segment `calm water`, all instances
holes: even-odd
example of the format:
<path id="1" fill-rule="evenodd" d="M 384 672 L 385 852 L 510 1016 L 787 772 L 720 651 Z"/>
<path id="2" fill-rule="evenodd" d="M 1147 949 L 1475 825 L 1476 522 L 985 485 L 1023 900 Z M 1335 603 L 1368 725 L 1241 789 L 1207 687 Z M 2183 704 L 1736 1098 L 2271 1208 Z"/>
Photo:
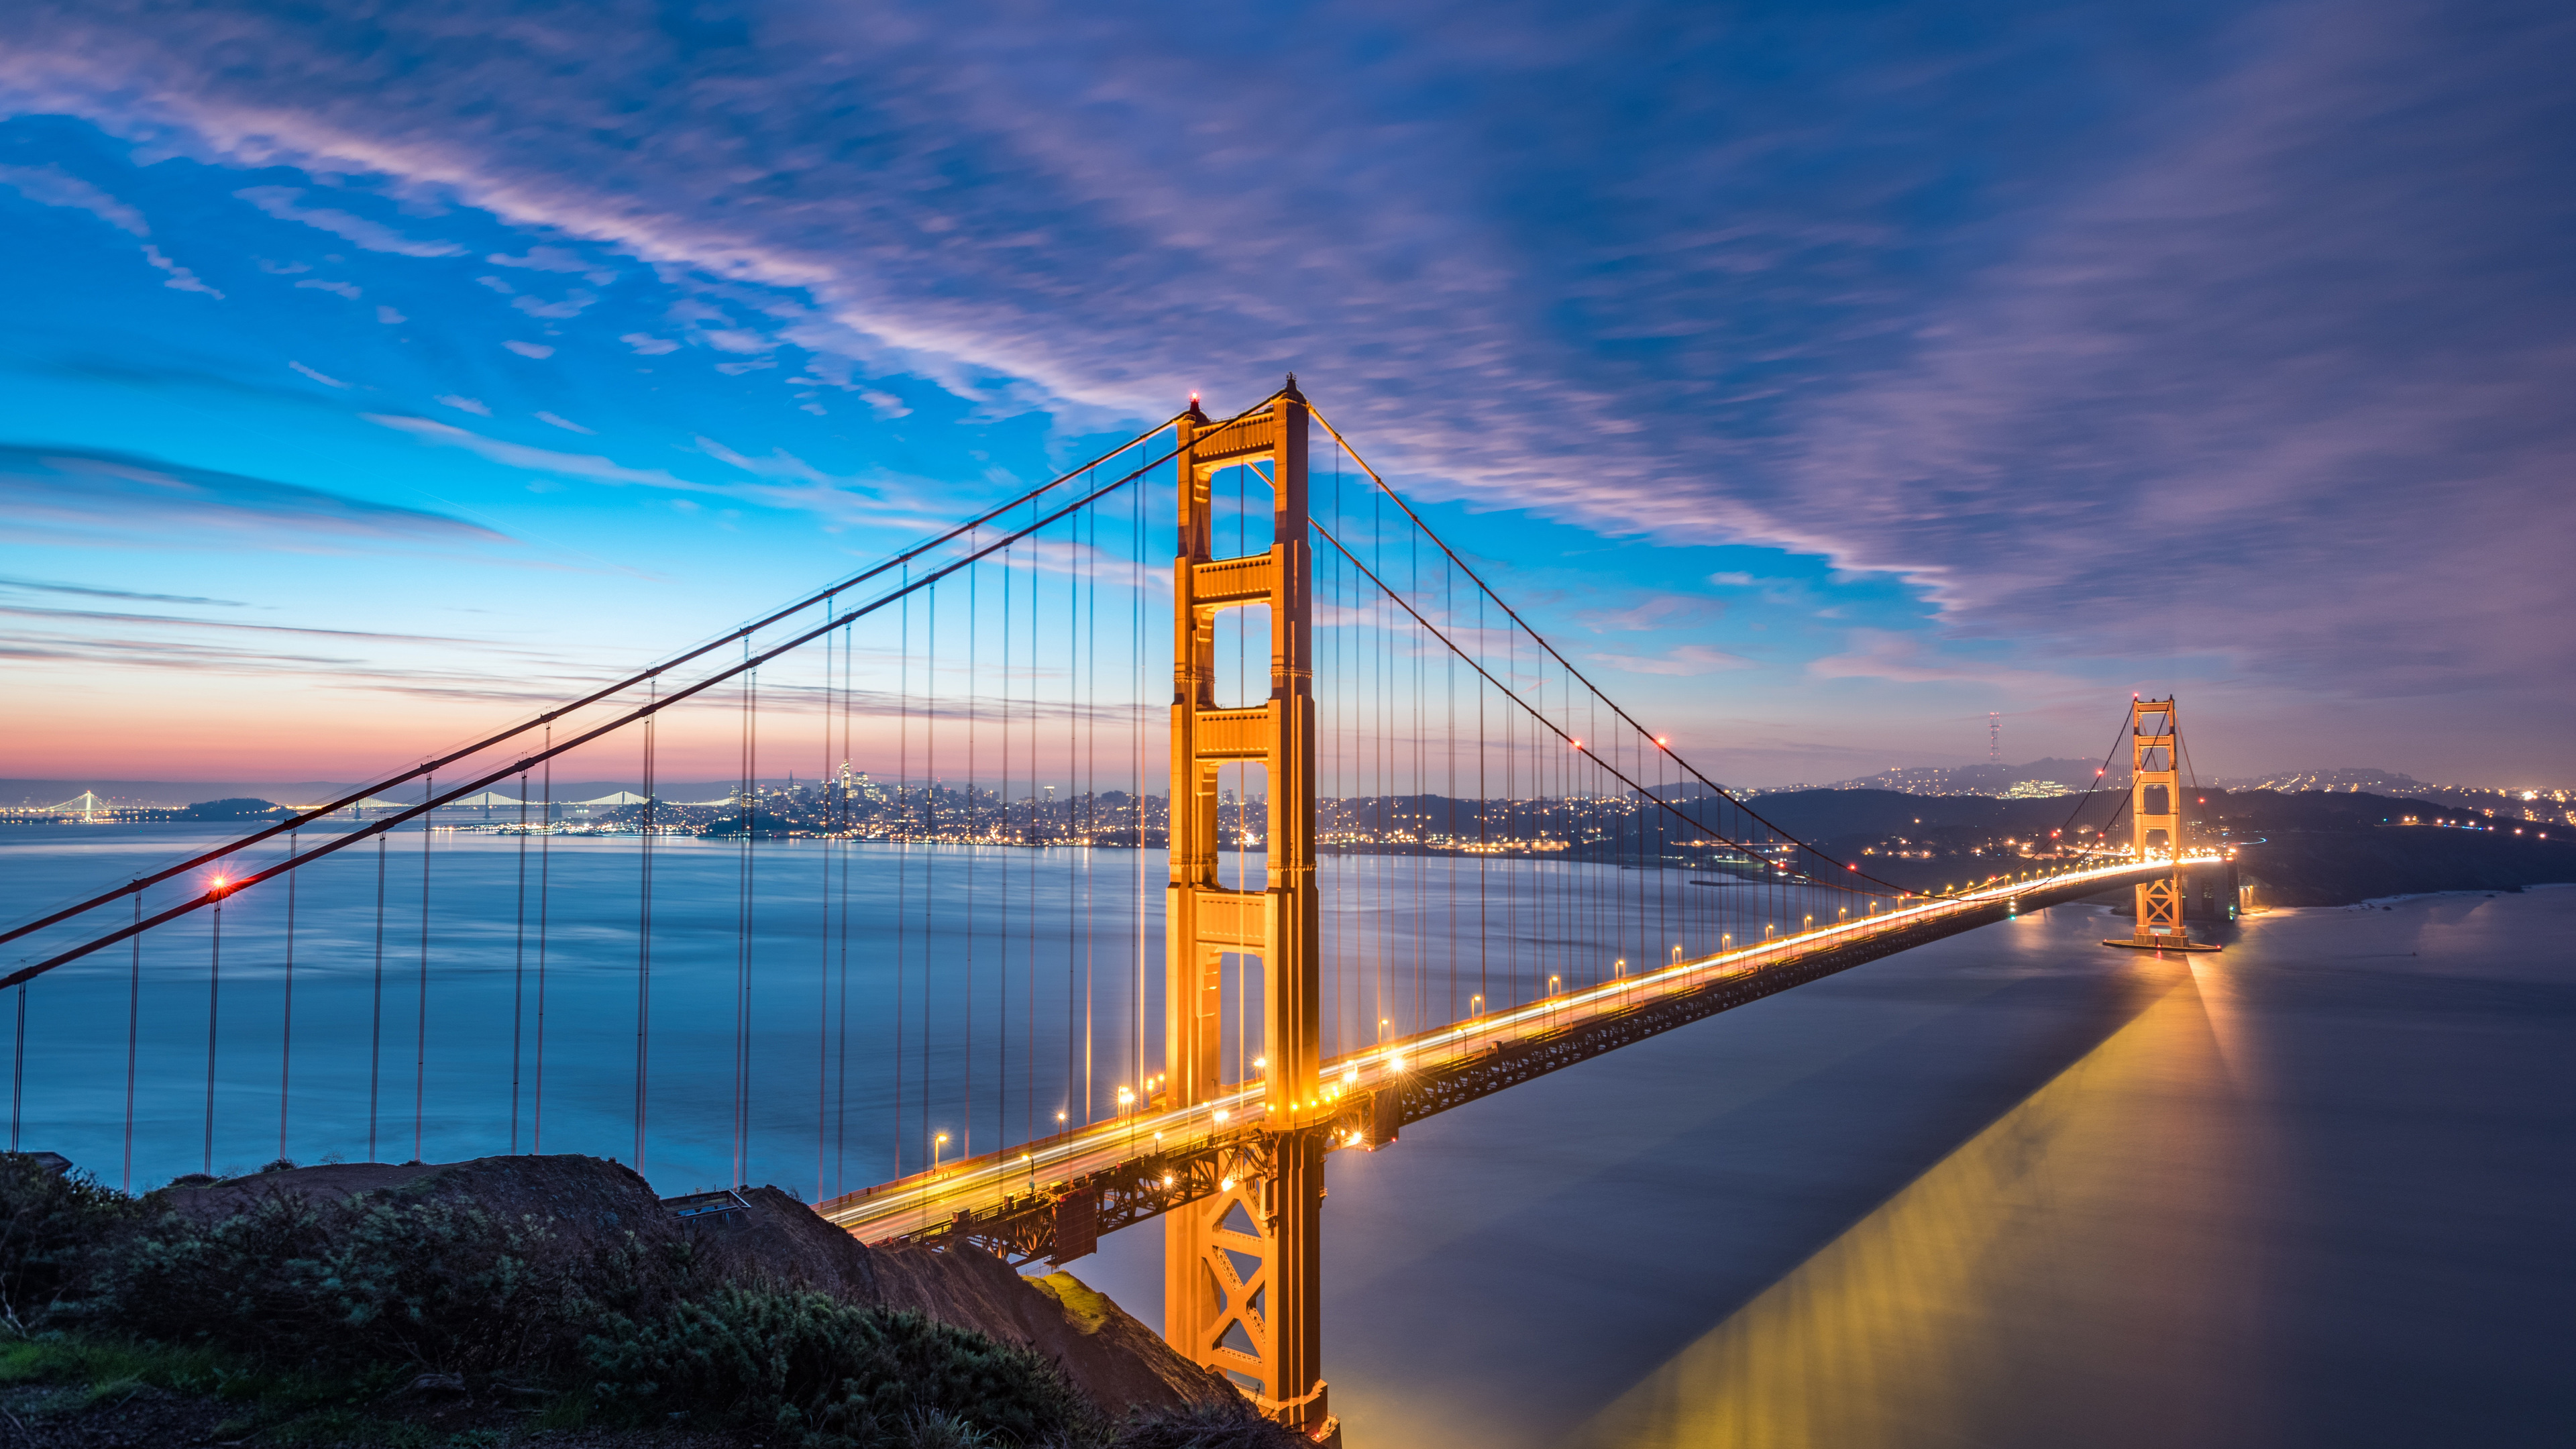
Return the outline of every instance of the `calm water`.
<path id="1" fill-rule="evenodd" d="M 2564 1445 L 2576 1431 L 2576 889 L 2256 917 L 2223 954 L 2166 961 L 2098 946 L 2127 923 L 2070 906 L 1913 951 L 1730 1013 L 1418 1125 L 1380 1154 L 1336 1153 L 1325 1214 L 1326 1368 L 1354 1449 L 1697 1446 Z M 853 851 L 846 971 L 813 848 L 777 845 L 755 862 L 749 1178 L 812 1192 L 878 1181 L 940 1129 L 1012 1137 L 1129 1079 L 1139 924 L 1159 975 L 1159 856 L 1141 852 Z M 499 1150 L 535 1128 L 532 960 L 518 929 L 515 842 L 440 834 L 431 848 L 430 1016 L 418 1016 L 419 838 L 389 848 L 380 996 L 373 851 L 351 851 L 299 887 L 290 1156 L 366 1158 L 371 1057 L 379 1157 L 435 1160 Z M 1662 936 L 1714 927 L 1758 894 L 1681 890 L 1696 918 L 1656 914 L 1639 872 L 1556 869 L 1548 905 L 1453 958 L 1445 897 L 1415 860 L 1332 861 L 1330 1029 L 1355 1040 L 1381 1012 L 1401 1023 L 1480 981 L 1500 997 Z M 729 1178 L 741 859 L 731 845 L 680 841 L 657 851 L 648 1172 L 668 1192 Z M 544 1147 L 632 1158 L 636 841 L 552 843 Z M 19 1136 L 119 1180 L 132 961 L 115 950 L 48 978 L 29 995 Z M 228 907 L 216 1037 L 215 1166 L 238 1170 L 277 1153 L 284 994 L 282 898 L 255 892 Z M 143 953 L 133 1177 L 142 1186 L 197 1168 L 205 1152 L 209 932 L 191 926 Z M 211 835 L 172 826 L 0 832 L 11 913 L 142 870 Z M 1159 1228 L 1119 1234 L 1074 1269 L 1151 1322 L 1160 1316 Z M 933 1057 L 919 1051 L 922 971 L 932 959 Z M 973 1009 L 978 1054 L 948 1046 Z"/>
<path id="2" fill-rule="evenodd" d="M 1539 1446 L 1990 1446 L 2566 1445 L 2576 1438 L 2576 889 L 2416 900 L 2385 912 L 2297 911 L 2253 919 L 2225 954 L 2161 961 L 2094 945 L 2127 924 L 2071 906 L 1911 952 L 1713 1019 L 1410 1128 L 1394 1148 L 1331 1158 L 1325 1262 L 1327 1375 L 1354 1449 Z M 1074 1269 L 1149 1316 L 1159 1294 L 1159 1239 L 1148 1225 Z"/>
<path id="3" fill-rule="evenodd" d="M 634 836 L 526 838 L 413 829 L 352 847 L 271 882 L 226 903 L 219 949 L 210 911 L 54 971 L 0 1012 L 13 1051 L 12 1128 L 22 1146 L 59 1151 L 111 1182 L 148 1188 L 185 1171 L 243 1172 L 269 1160 L 443 1160 L 538 1147 L 635 1161 L 641 1013 L 645 1173 L 670 1193 L 744 1179 L 829 1195 L 925 1167 L 939 1133 L 951 1158 L 1115 1114 L 1115 1092 L 1159 1064 L 1164 859 L 1159 851 L 757 844 L 664 837 L 653 848 L 649 962 L 639 962 L 640 841 Z M 1323 1021 L 1328 1054 L 1466 1014 L 1479 994 L 1498 1007 L 1688 945 L 1694 953 L 1840 906 L 1779 888 L 1690 885 L 1694 873 L 1523 861 L 1365 856 L 1325 860 Z M 213 827 L 159 824 L 0 830 L 1 913 L 19 919 L 161 867 L 238 833 Z M 1235 959 L 1228 968 L 1224 1070 L 1235 1079 L 1262 1050 L 1258 964 Z M 126 913 L 110 912 L 21 946 L 67 945 Z M 1226 880 L 1260 885 L 1261 856 L 1225 856 Z M 734 1166 L 738 1062 L 745 1103 L 744 1165 Z M 147 914 L 182 898 L 177 883 L 153 891 Z M 130 1172 L 126 1134 L 129 1049 L 134 1079 Z"/>

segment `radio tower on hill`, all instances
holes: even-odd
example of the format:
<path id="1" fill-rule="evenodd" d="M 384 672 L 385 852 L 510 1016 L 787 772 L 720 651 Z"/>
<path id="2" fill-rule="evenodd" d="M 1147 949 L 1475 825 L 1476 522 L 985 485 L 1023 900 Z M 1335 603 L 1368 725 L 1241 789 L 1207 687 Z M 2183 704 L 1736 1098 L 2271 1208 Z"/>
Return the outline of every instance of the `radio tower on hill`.
<path id="1" fill-rule="evenodd" d="M 1998 712 L 1989 712 L 1989 765 L 2000 765 L 2000 716 Z"/>

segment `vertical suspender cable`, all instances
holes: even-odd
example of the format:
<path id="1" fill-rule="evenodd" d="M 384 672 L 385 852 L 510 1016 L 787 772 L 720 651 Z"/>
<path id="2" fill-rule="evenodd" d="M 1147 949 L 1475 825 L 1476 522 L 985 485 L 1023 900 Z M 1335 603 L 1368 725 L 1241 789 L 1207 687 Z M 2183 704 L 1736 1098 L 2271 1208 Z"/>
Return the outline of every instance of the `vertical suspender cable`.
<path id="1" fill-rule="evenodd" d="M 415 1137 L 412 1162 L 423 1162 L 422 1142 L 425 1107 L 425 1054 L 429 955 L 430 873 L 434 811 L 422 815 L 422 863 L 419 950 L 417 986 L 415 1093 Z M 434 797 L 434 776 L 425 777 L 425 801 Z"/>
<path id="2" fill-rule="evenodd" d="M 20 1150 L 20 1142 L 28 988 L 31 983 L 21 983 L 17 994 L 16 1019 L 13 1047 L 13 1065 L 11 1111 L 10 1152 L 15 1153 Z M 218 906 L 216 916 L 219 932 L 220 910 Z M 210 1093 L 211 1089 L 211 1061 L 210 1057 Z"/>
<path id="3" fill-rule="evenodd" d="M 297 872 L 288 875 L 284 965 L 284 989 L 282 1015 L 279 1138 L 277 1161 L 287 1161 L 289 1097 L 291 1079 L 292 1001 L 297 895 Z M 297 850 L 298 832 L 290 832 L 289 855 Z"/>
<path id="4" fill-rule="evenodd" d="M 219 898 L 213 907 L 210 952 L 207 1062 L 204 1132 L 204 1163 L 202 1171 L 211 1176 L 215 1105 L 222 903 Z M 23 1052 L 25 986 L 20 989 L 19 1038 Z M 15 1109 L 13 1103 L 12 1150 L 16 1150 L 15 1134 L 16 1130 Z"/>
<path id="5" fill-rule="evenodd" d="M 910 735 L 909 680 L 911 659 L 909 566 L 903 573 L 905 588 L 899 607 L 899 671 L 898 780 L 895 796 L 897 815 L 897 886 L 894 902 L 898 931 L 895 956 L 895 1009 L 893 1015 L 893 1132 L 891 1177 L 903 1176 L 906 1004 L 905 989 L 908 973 L 908 915 L 901 909 L 909 883 L 909 864 L 911 855 L 909 749 Z"/>
<path id="6" fill-rule="evenodd" d="M 823 638 L 822 753 L 815 814 L 820 826 L 821 885 L 818 897 L 821 913 L 818 934 L 817 1070 L 816 1121 L 816 1203 L 826 1196 L 830 1099 L 831 983 L 831 893 L 834 856 L 840 823 L 831 755 L 834 684 L 834 637 L 828 633 Z M 836 611 L 830 601 L 826 602 L 827 623 Z"/>
<path id="7" fill-rule="evenodd" d="M 514 919 L 513 995 L 510 1110 L 510 1154 L 517 1155 L 519 1138 L 525 964 L 527 819 L 528 811 L 527 773 L 523 770 L 519 783 L 519 827 L 516 851 L 516 895 Z"/>
<path id="8" fill-rule="evenodd" d="M 838 947 L 839 1002 L 837 1024 L 834 1193 L 846 1191 L 847 1113 L 848 1109 L 849 915 L 851 871 L 857 860 L 854 818 L 858 802 L 853 799 L 847 773 L 851 752 L 851 721 L 854 687 L 853 638 L 849 625 L 841 631 L 842 682 L 841 701 L 841 749 L 843 776 L 839 783 L 844 836 L 841 842 Z"/>
<path id="9" fill-rule="evenodd" d="M 129 1028 L 123 1144 L 123 1162 L 120 1191 L 132 1191 L 132 1165 L 134 1130 L 134 1112 L 139 1051 L 140 961 L 142 934 L 139 930 L 133 937 L 129 985 Z M 134 893 L 134 917 L 138 925 L 142 917 L 142 891 Z"/>
<path id="10" fill-rule="evenodd" d="M 381 834 L 376 837 L 378 848 L 376 888 L 373 980 L 372 989 L 368 1127 L 368 1157 L 371 1162 L 377 1158 L 381 1060 L 381 1033 L 383 1013 L 383 973 L 387 862 L 386 848 L 388 836 Z"/>
<path id="11" fill-rule="evenodd" d="M 531 1154 L 542 1152 L 542 1122 L 549 924 L 550 846 L 554 820 L 551 793 L 551 757 L 544 764 L 543 833 L 540 838 L 538 902 L 539 912 L 536 1026 L 534 1049 L 534 1074 L 532 1098 Z M 547 747 L 551 750 L 551 724 L 546 731 Z"/>
<path id="12" fill-rule="evenodd" d="M 639 884 L 637 950 L 637 993 L 633 1115 L 633 1149 L 635 1171 L 645 1171 L 648 1094 L 651 920 L 653 893 L 652 847 L 656 788 L 656 736 L 658 713 L 651 713 L 643 721 L 642 761 L 643 781 L 639 843 Z M 648 682 L 648 705 L 658 703 L 658 677 Z"/>

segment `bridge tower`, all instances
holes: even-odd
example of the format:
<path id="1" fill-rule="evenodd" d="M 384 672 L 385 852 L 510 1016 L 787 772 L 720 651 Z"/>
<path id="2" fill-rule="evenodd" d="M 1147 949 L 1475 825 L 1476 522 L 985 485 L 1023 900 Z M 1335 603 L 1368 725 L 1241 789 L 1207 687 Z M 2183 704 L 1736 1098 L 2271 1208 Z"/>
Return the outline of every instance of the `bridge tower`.
<path id="1" fill-rule="evenodd" d="M 1320 1374 L 1318 1245 L 1324 1154 L 1319 1115 L 1319 963 L 1314 831 L 1315 762 L 1308 484 L 1309 409 L 1292 376 L 1267 410 L 1215 425 L 1193 404 L 1177 425 L 1179 555 L 1175 563 L 1175 650 L 1167 902 L 1166 1075 L 1158 1104 L 1168 1110 L 1198 1105 L 1222 1094 L 1223 961 L 1228 954 L 1258 958 L 1261 968 L 1267 1168 L 1166 1216 L 1165 1335 L 1181 1354 L 1230 1378 L 1272 1417 L 1319 1440 L 1337 1439 Z M 1219 771 L 1228 763 L 1259 763 L 1266 771 L 1265 889 L 1227 890 L 1219 875 Z M 1224 610 L 1266 604 L 1271 634 L 1270 695 L 1258 706 L 1219 709 L 1216 700 L 1216 620 Z M 1253 466 L 1272 486 L 1273 530 L 1267 552 L 1214 558 L 1212 477 L 1235 466 Z"/>
<path id="2" fill-rule="evenodd" d="M 2211 946 L 2189 940 L 2184 926 L 2183 848 L 2178 721 L 2173 697 L 2162 700 L 2133 699 L 2131 708 L 2133 844 L 2141 863 L 2163 857 L 2172 862 L 2168 873 L 2136 885 L 2136 924 L 2134 937 L 2106 944 L 2165 950 L 2213 950 Z"/>

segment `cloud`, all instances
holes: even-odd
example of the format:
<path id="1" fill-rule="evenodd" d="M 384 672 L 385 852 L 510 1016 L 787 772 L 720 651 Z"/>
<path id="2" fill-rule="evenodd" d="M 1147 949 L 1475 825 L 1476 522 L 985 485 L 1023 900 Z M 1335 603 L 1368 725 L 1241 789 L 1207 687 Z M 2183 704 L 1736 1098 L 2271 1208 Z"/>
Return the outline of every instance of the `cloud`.
<path id="1" fill-rule="evenodd" d="M 1726 609 L 1723 601 L 1687 594 L 1656 594 L 1626 609 L 1614 610 L 1593 609 L 1575 611 L 1573 617 L 1587 627 L 1596 631 L 1639 631 L 1689 627 L 1709 623 L 1722 615 Z"/>
<path id="2" fill-rule="evenodd" d="M 578 254 L 562 248 L 536 245 L 523 255 L 515 257 L 496 253 L 485 257 L 486 262 L 502 266 L 545 271 L 578 273 L 594 269 L 593 265 Z"/>
<path id="3" fill-rule="evenodd" d="M 1756 667 L 1755 661 L 1708 646 L 1682 645 L 1661 655 L 1643 656 L 1615 653 L 1590 653 L 1586 657 L 1596 662 L 1632 673 L 1671 676 L 1692 676 L 1721 671 Z"/>
<path id="4" fill-rule="evenodd" d="M 501 343 L 505 348 L 524 357 L 541 360 L 552 356 L 557 349 L 548 345 L 512 339 Z"/>
<path id="5" fill-rule="evenodd" d="M 290 360 L 286 365 L 291 369 L 315 381 L 336 389 L 348 389 L 351 384 L 327 375 L 298 361 Z"/>
<path id="6" fill-rule="evenodd" d="M 675 477 L 665 471 L 628 468 L 602 456 L 568 454 L 500 440 L 428 419 L 395 415 L 364 414 L 366 421 L 412 435 L 425 443 L 463 448 L 491 461 L 509 466 L 615 484 L 634 484 L 702 492 L 722 491 Z"/>
<path id="7" fill-rule="evenodd" d="M 576 288 L 562 301 L 547 303 L 531 296 L 515 297 L 512 306 L 533 317 L 549 319 L 562 319 L 574 317 L 597 300 L 596 296 Z"/>
<path id="8" fill-rule="evenodd" d="M 1827 679 L 1875 679 L 1908 684 L 1959 683 L 1983 685 L 2021 693 L 2052 693 L 2093 687 L 2051 672 L 1986 661 L 1945 661 L 1935 656 L 1921 637 L 1884 630 L 1852 629 L 1847 651 L 1811 660 L 1806 671 L 1813 677 Z"/>
<path id="9" fill-rule="evenodd" d="M 550 425 L 571 432 L 588 435 L 592 434 L 596 431 L 546 411 L 540 411 L 534 414 L 537 419 Z"/>
<path id="10" fill-rule="evenodd" d="M 358 285 L 342 281 L 307 278 L 293 284 L 296 288 L 328 291 L 350 300 L 358 300 L 362 295 L 362 290 Z"/>
<path id="11" fill-rule="evenodd" d="M 492 414 L 488 405 L 477 399 L 456 395 L 438 395 L 433 400 L 441 404 L 464 412 L 487 417 Z"/>
<path id="12" fill-rule="evenodd" d="M 380 323 L 386 325 L 397 325 L 410 320 L 406 315 L 389 305 L 379 305 L 375 312 Z"/>
<path id="13" fill-rule="evenodd" d="M 163 284 L 168 288 L 204 294 L 219 300 L 224 299 L 224 293 L 204 282 L 191 270 L 165 255 L 154 245 L 146 243 L 141 249 L 147 261 L 153 266 L 169 274 L 169 279 Z"/>
<path id="14" fill-rule="evenodd" d="M 461 255 L 465 249 L 452 243 L 417 240 L 382 224 L 337 209 L 301 207 L 295 203 L 305 193 L 299 188 L 276 186 L 244 188 L 233 193 L 276 219 L 304 224 L 337 235 L 366 250 L 425 258 Z"/>
<path id="15" fill-rule="evenodd" d="M 246 607 L 243 602 L 195 596 L 169 595 L 32 580 L 0 577 L 0 587 L 24 590 L 144 602 L 230 607 Z"/>
<path id="16" fill-rule="evenodd" d="M 82 210 L 138 238 L 148 237 L 150 227 L 141 213 L 90 183 L 52 166 L 0 166 L 0 184 L 16 189 L 30 200 L 44 205 Z"/>
<path id="17" fill-rule="evenodd" d="M 82 210 L 137 238 L 149 237 L 150 229 L 142 213 L 90 183 L 52 166 L 0 166 L 0 183 L 41 204 Z M 169 275 L 164 285 L 172 289 L 198 293 L 221 300 L 224 294 L 147 241 L 140 246 L 147 263 Z"/>
<path id="18" fill-rule="evenodd" d="M 1414 491 L 1683 543 L 1768 543 L 1925 591 L 1954 632 L 2147 661 L 2204 640 L 2291 695 L 2490 691 L 2531 678 L 2576 707 L 2576 633 L 2535 624 L 2576 616 L 2564 458 L 2576 453 L 2576 259 L 2561 210 L 2576 18 L 2539 0 L 2365 0 L 2158 11 L 2098 2 L 1932 27 L 1818 10 L 1769 17 L 1757 46 L 1727 9 L 1535 5 L 1504 23 L 1413 3 L 1320 3 L 1283 31 L 1234 15 L 1182 33 L 1117 8 L 938 26 L 881 6 L 748 11 L 715 52 L 638 0 L 550 12 L 485 1 L 274 19 L 234 9 L 163 12 L 131 0 L 27 0 L 0 22 L 0 90 L 215 159 L 379 175 L 702 288 L 804 308 L 757 324 L 673 313 L 692 339 L 757 356 L 781 339 L 930 379 L 987 409 L 1162 416 L 1189 388 L 1249 399 L 1293 365 L 1326 412 Z M 624 340 L 646 356 L 678 345 L 638 331 Z"/>
<path id="19" fill-rule="evenodd" d="M 642 355 L 661 355 L 675 350 L 680 346 L 678 342 L 641 333 L 622 334 L 620 340 L 628 345 L 635 352 Z"/>
<path id="20" fill-rule="evenodd" d="M 208 533 L 263 536 L 293 545 L 300 540 L 381 540 L 452 545 L 508 542 L 505 536 L 455 518 L 280 481 L 188 466 L 141 455 L 95 449 L 0 443 L 0 510 L 17 530 L 88 539 L 100 537 L 187 538 L 202 542 Z"/>

